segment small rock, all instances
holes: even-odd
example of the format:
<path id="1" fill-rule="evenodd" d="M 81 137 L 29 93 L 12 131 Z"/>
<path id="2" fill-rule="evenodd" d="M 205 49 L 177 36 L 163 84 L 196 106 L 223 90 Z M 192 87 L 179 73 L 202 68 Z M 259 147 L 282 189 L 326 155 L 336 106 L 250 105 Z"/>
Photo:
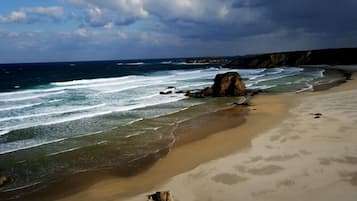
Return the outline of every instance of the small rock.
<path id="1" fill-rule="evenodd" d="M 202 92 L 188 92 L 184 95 L 192 98 L 204 98 L 205 97 Z"/>
<path id="2" fill-rule="evenodd" d="M 248 100 L 245 96 L 241 96 L 236 99 L 238 100 L 233 103 L 236 105 L 248 105 Z"/>
<path id="3" fill-rule="evenodd" d="M 4 176 L 0 176 L 0 187 L 7 183 L 9 180 L 8 178 Z"/>
<path id="4" fill-rule="evenodd" d="M 173 86 L 169 86 L 169 87 L 166 88 L 168 89 L 175 89 L 177 88 Z"/>
<path id="5" fill-rule="evenodd" d="M 169 191 L 165 191 L 161 192 L 157 192 L 153 194 L 149 195 L 148 196 L 148 201 L 174 201 L 173 198 L 172 193 Z"/>
<path id="6" fill-rule="evenodd" d="M 162 95 L 165 95 L 172 94 L 172 91 L 164 91 L 159 93 Z"/>
<path id="7" fill-rule="evenodd" d="M 177 94 L 182 94 L 186 92 L 181 90 L 179 91 L 174 92 Z"/>

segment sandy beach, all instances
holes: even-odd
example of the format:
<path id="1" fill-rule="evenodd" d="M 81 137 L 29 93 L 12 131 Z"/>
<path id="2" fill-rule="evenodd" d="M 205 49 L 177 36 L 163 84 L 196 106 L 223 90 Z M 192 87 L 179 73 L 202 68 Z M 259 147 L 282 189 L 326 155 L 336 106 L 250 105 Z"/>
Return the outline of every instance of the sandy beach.
<path id="1" fill-rule="evenodd" d="M 329 1 L 293 0 L 289 1 L 237 0 L 183 0 L 179 1 L 159 0 L 79 0 L 19 1 L 3 0 L 0 12 L 0 201 L 291 201 L 309 200 L 316 201 L 357 201 L 357 0 Z"/>
<path id="2" fill-rule="evenodd" d="M 96 181 L 86 185 L 86 176 L 78 177 L 74 180 L 80 184 L 77 188 L 70 179 L 54 187 L 45 193 L 36 195 L 30 200 L 53 200 L 70 201 L 85 200 L 89 201 L 100 200 L 120 200 L 139 201 L 146 200 L 146 195 L 158 191 L 172 190 L 175 200 L 321 200 L 354 200 L 357 195 L 356 187 L 357 183 L 357 146 L 357 137 L 354 132 L 357 128 L 357 101 L 357 76 L 353 75 L 351 80 L 346 83 L 325 91 L 271 95 L 260 95 L 253 98 L 248 113 L 237 127 L 224 130 L 205 136 L 201 136 L 197 139 L 191 138 L 186 142 L 176 146 L 163 158 L 148 169 L 138 175 L 122 178 L 109 174 L 96 175 Z M 220 114 L 226 118 L 238 117 L 243 108 L 237 107 Z M 211 123 L 206 130 L 216 125 Z M 68 190 L 69 183 L 72 189 Z"/>
<path id="3" fill-rule="evenodd" d="M 230 155 L 201 165 L 189 171 L 172 178 L 167 182 L 156 187 L 152 190 L 172 190 L 176 200 L 297 200 L 355 200 L 357 196 L 357 145 L 356 127 L 357 119 L 357 85 L 355 74 L 352 81 L 327 91 L 301 95 L 294 101 L 287 118 L 277 125 L 267 131 L 262 132 L 256 137 L 251 142 L 245 149 Z M 125 200 L 136 201 L 143 200 L 148 192 Z M 226 132 L 243 132 L 240 127 Z M 314 113 L 322 113 L 321 117 L 316 119 Z"/>

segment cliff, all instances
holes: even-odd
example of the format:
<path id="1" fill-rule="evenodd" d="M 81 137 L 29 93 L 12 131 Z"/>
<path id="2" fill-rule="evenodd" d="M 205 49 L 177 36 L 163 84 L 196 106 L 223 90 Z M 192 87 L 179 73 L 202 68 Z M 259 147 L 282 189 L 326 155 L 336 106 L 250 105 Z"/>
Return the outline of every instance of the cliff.
<path id="1" fill-rule="evenodd" d="M 284 52 L 272 53 L 241 57 L 230 62 L 227 66 L 232 68 L 237 67 L 252 68 L 257 67 L 261 67 L 265 68 L 283 66 L 292 66 L 315 65 L 350 65 L 357 64 L 357 48 L 341 48 L 339 49 L 328 49 L 314 50 L 304 51 Z"/>

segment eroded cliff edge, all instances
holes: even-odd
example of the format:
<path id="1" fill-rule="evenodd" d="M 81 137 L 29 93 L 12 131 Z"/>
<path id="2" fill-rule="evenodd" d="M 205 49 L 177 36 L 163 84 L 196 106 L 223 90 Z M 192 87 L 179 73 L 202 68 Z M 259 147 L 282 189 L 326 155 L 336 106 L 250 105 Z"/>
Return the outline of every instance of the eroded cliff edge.
<path id="1" fill-rule="evenodd" d="M 234 68 L 253 68 L 260 67 L 264 68 L 286 66 L 295 66 L 318 65 L 327 65 L 331 66 L 336 65 L 352 65 L 357 64 L 357 48 L 340 48 L 338 49 L 331 49 L 311 50 L 303 51 L 283 52 L 271 53 L 255 55 L 245 56 L 239 58 L 234 60 L 226 65 L 227 67 Z"/>

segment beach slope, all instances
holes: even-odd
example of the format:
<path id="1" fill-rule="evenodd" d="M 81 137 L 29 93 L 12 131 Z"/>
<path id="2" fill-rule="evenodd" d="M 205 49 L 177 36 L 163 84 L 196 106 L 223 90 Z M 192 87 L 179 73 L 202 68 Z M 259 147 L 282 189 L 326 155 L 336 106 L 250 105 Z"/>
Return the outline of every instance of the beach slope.
<path id="1" fill-rule="evenodd" d="M 223 200 L 227 201 L 248 200 L 270 200 L 274 201 L 283 200 L 345 200 L 355 200 L 357 196 L 357 132 L 357 85 L 355 74 L 352 80 L 345 84 L 327 91 L 301 95 L 297 95 L 293 105 L 289 111 L 288 117 L 275 127 L 263 132 L 257 137 L 253 139 L 251 145 L 245 149 L 225 157 L 202 164 L 189 171 L 172 178 L 166 183 L 159 186 L 154 190 L 172 190 L 175 200 L 193 201 L 200 200 Z M 152 192 L 147 192 L 125 200 L 136 201 L 146 200 L 144 196 Z M 242 132 L 239 127 L 228 132 Z"/>

